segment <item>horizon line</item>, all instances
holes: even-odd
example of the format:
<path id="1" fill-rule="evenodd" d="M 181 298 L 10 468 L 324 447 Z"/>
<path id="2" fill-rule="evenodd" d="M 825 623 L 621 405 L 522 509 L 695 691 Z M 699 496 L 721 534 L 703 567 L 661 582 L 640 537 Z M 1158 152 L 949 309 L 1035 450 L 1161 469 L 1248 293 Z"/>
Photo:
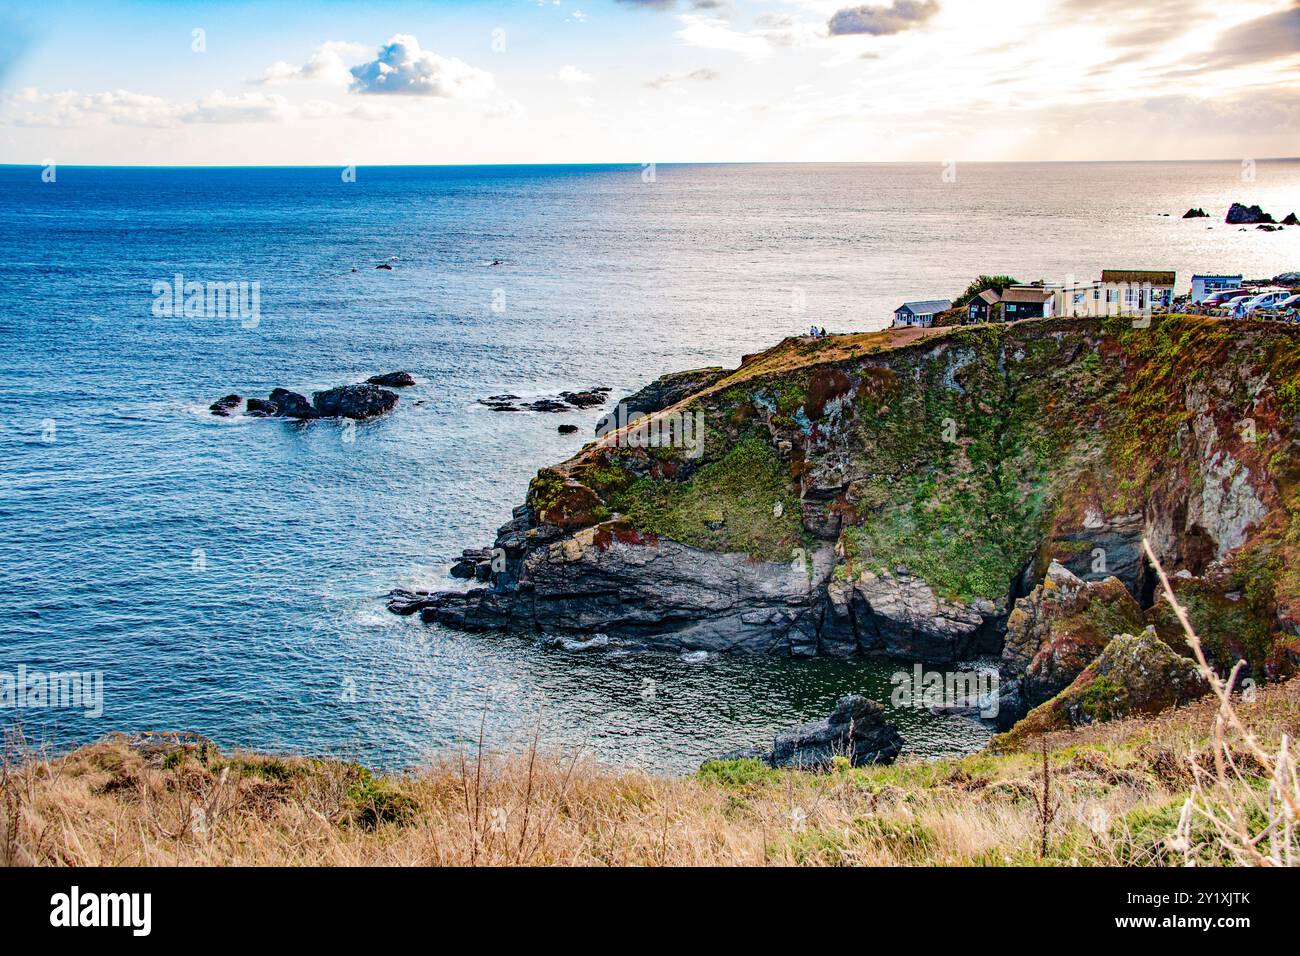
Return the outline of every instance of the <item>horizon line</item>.
<path id="1" fill-rule="evenodd" d="M 916 160 L 678 160 L 648 163 L 641 161 L 490 162 L 486 163 L 325 163 L 310 164 L 288 163 L 184 163 L 162 164 L 59 162 L 0 162 L 0 169 L 38 169 L 52 165 L 63 168 L 109 169 L 336 169 L 354 167 L 377 169 L 458 168 L 616 167 L 725 166 L 892 166 L 915 165 L 1042 165 L 1046 164 L 1069 165 L 1202 163 L 1242 163 L 1241 157 L 1162 159 L 1127 159 L 955 160 L 950 157 L 944 159 Z M 1288 162 L 1300 161 L 1298 156 L 1250 158 L 1255 163 Z"/>

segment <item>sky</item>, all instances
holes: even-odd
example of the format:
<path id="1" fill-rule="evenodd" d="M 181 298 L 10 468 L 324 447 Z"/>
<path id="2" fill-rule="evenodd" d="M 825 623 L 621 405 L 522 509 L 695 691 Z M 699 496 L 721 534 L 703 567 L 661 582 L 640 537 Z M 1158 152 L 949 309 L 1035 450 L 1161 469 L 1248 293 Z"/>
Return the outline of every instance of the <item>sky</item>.
<path id="1" fill-rule="evenodd" d="M 1189 159 L 1263 158 L 1300 156 L 1300 0 L 881 0 L 465 0 L 438 2 L 188 2 L 173 0 L 0 2 L 0 163 L 168 165 L 278 165 L 810 161 L 816 162 Z"/>

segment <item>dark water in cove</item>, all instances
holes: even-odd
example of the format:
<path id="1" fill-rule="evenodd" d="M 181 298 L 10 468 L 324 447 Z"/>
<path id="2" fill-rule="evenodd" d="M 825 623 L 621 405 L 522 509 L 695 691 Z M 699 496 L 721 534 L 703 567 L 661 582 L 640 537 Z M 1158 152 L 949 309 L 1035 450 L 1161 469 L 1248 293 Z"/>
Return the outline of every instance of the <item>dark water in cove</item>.
<path id="1" fill-rule="evenodd" d="M 440 587 L 460 547 L 488 544 L 538 468 L 571 455 L 589 436 L 598 412 L 498 415 L 474 404 L 490 393 L 540 394 L 605 384 L 622 394 L 667 371 L 737 360 L 813 323 L 837 330 L 881 328 L 901 300 L 953 295 L 977 272 L 1093 277 L 1101 267 L 1176 268 L 1185 287 L 1193 270 L 1269 275 L 1300 267 L 1300 230 L 1239 233 L 1220 222 L 1229 201 L 1259 202 L 1279 216 L 1300 205 L 1300 163 L 1259 163 L 1255 182 L 1242 184 L 1238 163 L 967 166 L 948 184 L 932 166 L 660 167 L 649 184 L 638 167 L 361 169 L 350 184 L 334 169 L 60 169 L 50 184 L 34 169 L 0 166 L 0 669 L 103 670 L 104 716 L 91 720 L 70 709 L 2 711 L 40 738 L 66 746 L 117 729 L 192 729 L 228 745 L 350 755 L 384 767 L 404 766 L 474 736 L 487 701 L 489 740 L 508 746 L 541 722 L 544 746 L 585 749 L 606 762 L 682 772 L 720 750 L 768 741 L 778 728 L 823 715 L 849 690 L 887 699 L 894 664 L 563 652 L 529 638 L 455 634 L 387 614 L 382 599 L 391 586 Z M 305 392 L 404 368 L 421 379 L 390 417 L 358 428 L 211 417 L 205 406 L 223 394 L 264 395 L 277 385 Z M 260 321 L 154 316 L 154 282 L 186 279 L 260 283 Z M 978 748 L 988 732 L 970 719 L 895 712 L 911 754 L 934 755 Z M 1218 213 L 1212 222 L 1173 219 L 1192 204 Z M 577 435 L 557 435 L 561 421 L 580 425 Z"/>

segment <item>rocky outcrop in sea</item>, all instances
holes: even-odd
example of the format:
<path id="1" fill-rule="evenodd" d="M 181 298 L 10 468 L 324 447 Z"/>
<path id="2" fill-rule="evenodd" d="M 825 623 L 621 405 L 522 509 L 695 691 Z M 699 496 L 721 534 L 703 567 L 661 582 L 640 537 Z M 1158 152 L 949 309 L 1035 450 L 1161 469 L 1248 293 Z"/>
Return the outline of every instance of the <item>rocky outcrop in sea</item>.
<path id="1" fill-rule="evenodd" d="M 399 395 L 375 383 L 376 378 L 399 384 L 395 387 L 405 387 L 414 384 L 414 378 L 404 371 L 374 377 L 363 384 L 341 386 L 315 392 L 310 400 L 303 395 L 283 388 L 273 389 L 267 399 L 248 398 L 246 402 L 237 394 L 230 394 L 214 402 L 209 408 L 212 414 L 223 417 L 233 415 L 243 404 L 245 414 L 251 417 L 275 417 L 302 420 L 333 418 L 367 420 L 386 414 L 398 404 Z"/>
<path id="2" fill-rule="evenodd" d="M 785 731 L 777 735 L 770 750 L 752 749 L 731 752 L 718 756 L 717 760 L 757 759 L 774 768 L 825 772 L 831 769 L 838 757 L 851 767 L 893 762 L 903 748 L 903 740 L 894 726 L 885 720 L 883 705 L 857 695 L 849 695 L 840 699 L 828 718 Z"/>

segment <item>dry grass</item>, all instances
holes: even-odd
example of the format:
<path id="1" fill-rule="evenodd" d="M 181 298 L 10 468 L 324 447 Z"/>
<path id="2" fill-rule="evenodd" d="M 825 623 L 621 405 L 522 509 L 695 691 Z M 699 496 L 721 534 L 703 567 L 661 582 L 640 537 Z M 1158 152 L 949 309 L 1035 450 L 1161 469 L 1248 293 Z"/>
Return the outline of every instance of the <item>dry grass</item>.
<path id="1" fill-rule="evenodd" d="M 373 777 L 354 763 L 219 753 L 194 739 L 117 735 L 59 758 L 45 759 L 11 738 L 0 782 L 0 862 L 10 865 L 735 865 L 1180 864 L 1186 856 L 1178 829 L 1189 797 L 1222 808 L 1222 795 L 1197 789 L 1193 764 L 1212 768 L 1217 747 L 1203 701 L 1156 719 L 1050 736 L 1051 794 L 1057 808 L 1040 855 L 1041 754 L 1030 752 L 860 768 L 824 775 L 772 771 L 754 762 L 720 763 L 692 777 L 672 778 L 609 771 L 589 762 L 536 752 L 508 757 L 461 755 L 401 776 Z M 1273 747 L 1300 725 L 1300 680 L 1263 689 L 1252 703 L 1239 707 L 1240 719 L 1262 745 Z M 1232 793 L 1266 791 L 1267 774 L 1237 751 L 1244 779 Z M 1200 862 L 1240 862 L 1230 851 L 1199 847 Z"/>
<path id="2" fill-rule="evenodd" d="M 1300 776 L 1297 772 L 1297 754 L 1293 749 L 1294 729 L 1284 729 L 1274 746 L 1242 718 L 1231 692 L 1246 661 L 1239 661 L 1225 680 L 1211 668 L 1186 611 L 1177 601 L 1164 570 L 1145 538 L 1142 546 L 1158 574 L 1164 593 L 1183 629 L 1200 670 L 1218 704 L 1208 759 L 1192 759 L 1193 790 L 1182 806 L 1176 836 L 1169 843 L 1191 865 L 1226 854 L 1236 865 L 1292 867 L 1300 863 Z"/>

